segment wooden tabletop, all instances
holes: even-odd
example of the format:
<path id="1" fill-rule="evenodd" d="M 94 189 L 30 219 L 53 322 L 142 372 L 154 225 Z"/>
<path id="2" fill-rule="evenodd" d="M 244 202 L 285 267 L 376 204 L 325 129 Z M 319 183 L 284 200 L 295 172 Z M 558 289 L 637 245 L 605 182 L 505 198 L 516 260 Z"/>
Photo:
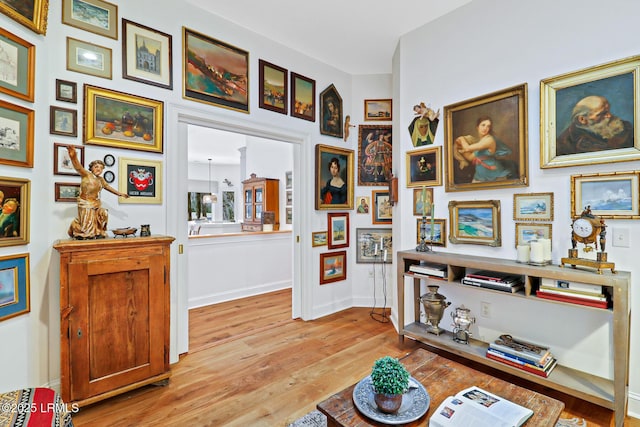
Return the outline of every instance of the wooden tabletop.
<path id="1" fill-rule="evenodd" d="M 404 426 L 424 426 L 427 421 L 443 400 L 468 387 L 476 386 L 534 411 L 534 415 L 523 425 L 527 427 L 547 426 L 554 427 L 565 406 L 563 402 L 494 377 L 432 353 L 424 349 L 417 349 L 402 359 L 403 363 L 412 376 L 426 388 L 431 400 L 429 409 L 423 417 Z M 355 384 L 329 397 L 317 405 L 317 409 L 326 415 L 328 419 L 328 427 L 337 426 L 383 426 L 387 425 L 372 420 L 361 414 L 355 407 L 353 403 L 353 395 Z"/>

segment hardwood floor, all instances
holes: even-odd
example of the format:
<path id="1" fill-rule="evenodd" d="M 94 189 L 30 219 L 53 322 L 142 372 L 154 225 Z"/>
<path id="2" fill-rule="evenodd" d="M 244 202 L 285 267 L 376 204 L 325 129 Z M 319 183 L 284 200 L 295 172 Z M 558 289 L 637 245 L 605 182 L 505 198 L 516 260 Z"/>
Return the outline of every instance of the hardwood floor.
<path id="1" fill-rule="evenodd" d="M 401 349 L 392 323 L 381 323 L 370 316 L 371 308 L 353 308 L 310 322 L 291 319 L 291 292 L 287 290 L 190 310 L 190 352 L 172 366 L 172 376 L 167 386 L 147 386 L 81 409 L 73 418 L 76 427 L 91 426 L 190 426 L 194 427 L 205 426 L 284 426 L 314 409 L 317 403 L 366 376 L 375 360 L 385 355 L 401 357 L 419 345 L 409 340 Z M 560 399 L 566 403 L 562 418 L 584 417 L 590 426 L 613 426 L 612 412 L 569 396 L 536 386 L 490 370 L 493 374 Z M 640 420 L 628 419 L 627 427 L 640 427 Z M 485 370 L 484 366 L 473 366 Z"/>

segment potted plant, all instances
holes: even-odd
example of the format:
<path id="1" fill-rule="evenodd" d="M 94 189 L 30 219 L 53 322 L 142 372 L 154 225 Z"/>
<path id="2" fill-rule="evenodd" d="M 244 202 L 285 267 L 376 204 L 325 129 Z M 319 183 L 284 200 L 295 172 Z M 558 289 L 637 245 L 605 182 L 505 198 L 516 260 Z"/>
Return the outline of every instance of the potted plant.
<path id="1" fill-rule="evenodd" d="M 409 384 L 409 373 L 399 360 L 389 356 L 385 356 L 375 361 L 371 374 L 371 378 L 374 390 L 374 399 L 380 410 L 386 413 L 396 413 L 402 404 L 402 396 L 408 388 Z"/>

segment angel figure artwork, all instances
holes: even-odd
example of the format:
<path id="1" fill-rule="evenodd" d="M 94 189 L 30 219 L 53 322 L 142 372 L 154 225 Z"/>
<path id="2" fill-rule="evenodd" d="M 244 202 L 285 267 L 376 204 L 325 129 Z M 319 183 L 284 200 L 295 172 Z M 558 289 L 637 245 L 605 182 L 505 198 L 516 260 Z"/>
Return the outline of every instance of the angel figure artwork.
<path id="1" fill-rule="evenodd" d="M 418 146 L 429 145 L 434 143 L 435 136 L 439 121 L 440 110 L 435 111 L 422 102 L 413 107 L 414 115 L 415 116 L 409 127 L 409 131 L 413 145 L 417 147 Z"/>
<path id="2" fill-rule="evenodd" d="M 355 125 L 351 125 L 350 120 L 350 115 L 346 115 L 345 119 L 344 128 L 344 135 L 343 140 L 346 142 L 348 139 L 350 135 L 350 128 L 355 127 L 357 127 Z"/>
<path id="3" fill-rule="evenodd" d="M 78 159 L 77 153 L 74 147 L 69 145 L 67 148 L 72 165 L 81 177 L 80 193 L 77 199 L 78 209 L 78 217 L 73 220 L 68 230 L 69 237 L 79 240 L 107 238 L 107 231 L 108 211 L 101 207 L 100 193 L 103 188 L 120 197 L 128 198 L 129 195 L 118 191 L 110 186 L 101 175 L 105 167 L 103 160 L 95 160 L 90 163 L 88 170 L 84 168 Z"/>

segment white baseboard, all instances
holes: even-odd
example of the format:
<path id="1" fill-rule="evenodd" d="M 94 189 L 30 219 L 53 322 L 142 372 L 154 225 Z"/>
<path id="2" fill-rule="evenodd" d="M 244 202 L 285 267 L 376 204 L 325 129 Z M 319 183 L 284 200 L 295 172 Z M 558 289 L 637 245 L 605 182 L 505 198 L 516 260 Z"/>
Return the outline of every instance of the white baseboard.
<path id="1" fill-rule="evenodd" d="M 285 281 L 262 284 L 249 288 L 245 288 L 223 293 L 215 293 L 188 300 L 188 309 L 192 309 L 237 299 L 249 297 L 293 287 L 291 281 Z"/>
<path id="2" fill-rule="evenodd" d="M 638 393 L 630 392 L 628 398 L 627 411 L 627 415 L 631 417 L 640 419 L 640 394 Z"/>

